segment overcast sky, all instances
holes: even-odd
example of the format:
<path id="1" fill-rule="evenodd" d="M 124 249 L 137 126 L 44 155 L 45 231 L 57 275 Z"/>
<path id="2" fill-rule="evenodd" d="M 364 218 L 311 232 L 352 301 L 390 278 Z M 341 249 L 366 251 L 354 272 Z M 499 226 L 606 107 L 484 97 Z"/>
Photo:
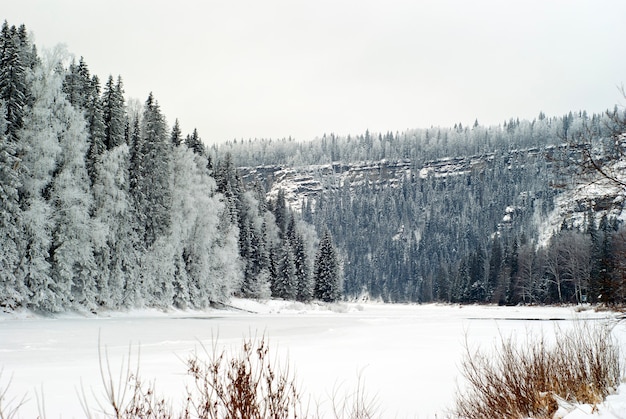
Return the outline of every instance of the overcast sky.
<path id="1" fill-rule="evenodd" d="M 394 131 L 437 125 L 470 124 L 477 118 L 482 124 L 498 124 L 511 117 L 532 119 L 541 111 L 552 117 L 575 109 L 599 112 L 625 102 L 617 88 L 626 82 L 626 1 L 622 0 L 505 0 L 308 0 L 166 0 L 5 0 L 0 13 L 11 24 L 26 24 L 39 48 L 63 43 L 77 58 L 83 55 L 92 73 L 105 81 L 109 74 L 123 77 L 127 97 L 144 101 L 152 90 L 171 126 L 177 117 L 185 134 L 197 127 L 201 138 L 208 144 L 234 139 L 294 137 L 304 141 L 326 133 L 347 134 Z"/>

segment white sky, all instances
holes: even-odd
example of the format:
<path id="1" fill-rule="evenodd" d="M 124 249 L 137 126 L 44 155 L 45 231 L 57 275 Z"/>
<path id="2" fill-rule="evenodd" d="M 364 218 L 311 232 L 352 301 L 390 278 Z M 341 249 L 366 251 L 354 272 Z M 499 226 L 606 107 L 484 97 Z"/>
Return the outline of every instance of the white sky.
<path id="1" fill-rule="evenodd" d="M 617 88 L 626 82 L 626 0 L 308 0 L 98 0 L 2 0 L 0 16 L 11 24 L 26 24 L 39 48 L 64 43 L 77 58 L 83 55 L 92 73 L 105 81 L 109 74 L 123 77 L 127 96 L 144 101 L 152 90 L 171 126 L 177 117 L 185 134 L 197 127 L 201 138 L 208 144 L 234 139 L 294 137 L 304 141 L 326 133 L 359 134 L 365 131 L 397 131 L 434 125 L 472 124 L 476 117 L 482 124 L 498 124 L 511 117 L 534 118 L 541 110 L 551 117 L 573 110 L 601 111 L 625 102 Z"/>

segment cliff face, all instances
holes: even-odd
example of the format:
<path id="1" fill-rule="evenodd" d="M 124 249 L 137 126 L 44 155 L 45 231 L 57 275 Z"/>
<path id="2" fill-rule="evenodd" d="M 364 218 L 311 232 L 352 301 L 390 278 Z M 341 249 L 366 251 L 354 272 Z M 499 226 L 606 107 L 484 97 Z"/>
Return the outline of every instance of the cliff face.
<path id="1" fill-rule="evenodd" d="M 247 184 L 260 183 L 266 189 L 268 199 L 275 199 L 279 190 L 283 190 L 288 206 L 300 212 L 303 204 L 309 202 L 314 206 L 324 191 L 353 191 L 358 188 L 367 185 L 370 190 L 379 192 L 387 188 L 397 188 L 416 179 L 439 181 L 473 176 L 481 181 L 499 181 L 499 179 L 490 179 L 479 175 L 497 170 L 497 166 L 506 171 L 543 168 L 532 190 L 520 190 L 514 202 L 503 202 L 497 229 L 510 229 L 519 218 L 520 213 L 537 204 L 552 208 L 547 215 L 534 217 L 534 227 L 538 229 L 538 244 L 545 244 L 550 235 L 563 225 L 584 230 L 589 220 L 589 214 L 593 213 L 596 222 L 604 215 L 622 222 L 626 217 L 624 206 L 626 199 L 625 190 L 599 177 L 577 181 L 573 176 L 564 175 L 563 167 L 555 168 L 556 154 L 563 155 L 564 146 L 533 147 L 525 150 L 515 150 L 505 153 L 488 153 L 480 155 L 447 157 L 415 164 L 410 159 L 344 163 L 336 162 L 331 164 L 290 167 L 274 165 L 238 168 L 243 180 Z M 568 154 L 577 152 L 568 147 Z"/>
<path id="2" fill-rule="evenodd" d="M 300 167 L 266 166 L 238 168 L 244 182 L 249 184 L 257 182 L 263 185 L 268 192 L 268 198 L 275 198 L 279 190 L 283 190 L 288 204 L 294 209 L 300 211 L 303 202 L 314 202 L 324 190 L 329 190 L 341 188 L 348 186 L 352 189 L 357 186 L 367 184 L 374 188 L 398 187 L 406 175 L 410 176 L 414 173 L 410 160 L 394 161 L 392 162 L 384 160 L 378 162 L 336 163 L 325 165 L 315 165 Z"/>

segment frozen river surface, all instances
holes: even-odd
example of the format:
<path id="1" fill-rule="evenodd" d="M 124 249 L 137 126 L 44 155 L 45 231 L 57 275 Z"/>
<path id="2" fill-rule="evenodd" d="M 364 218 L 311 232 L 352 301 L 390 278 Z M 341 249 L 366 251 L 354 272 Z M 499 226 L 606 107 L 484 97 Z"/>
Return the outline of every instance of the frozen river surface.
<path id="1" fill-rule="evenodd" d="M 236 299 L 232 304 L 245 310 L 214 310 L 203 312 L 179 312 L 137 311 L 88 317 L 69 315 L 45 318 L 24 313 L 0 316 L 0 368 L 4 369 L 0 386 L 5 386 L 12 375 L 10 397 L 20 397 L 25 394 L 28 400 L 20 417 L 35 417 L 43 397 L 47 418 L 85 417 L 77 396 L 82 386 L 91 400 L 102 393 L 98 359 L 98 338 L 106 348 L 116 376 L 131 344 L 135 355 L 139 347 L 141 377 L 156 381 L 157 393 L 166 394 L 175 408 L 183 400 L 186 371 L 184 360 L 203 344 L 209 347 L 214 339 L 221 345 L 238 349 L 243 337 L 266 334 L 274 352 L 281 360 L 288 359 L 297 376 L 301 388 L 323 412 L 328 411 L 333 393 L 344 394 L 355 390 L 359 375 L 369 395 L 378 401 L 378 412 L 381 417 L 418 418 L 443 417 L 442 412 L 452 406 L 457 385 L 462 383 L 459 368 L 466 340 L 470 347 L 492 348 L 502 336 L 517 335 L 519 339 L 544 333 L 550 337 L 556 324 L 563 329 L 571 327 L 580 319 L 595 322 L 613 318 L 613 314 L 562 308 L 425 305 L 344 304 L 333 306 L 304 305 L 273 301 L 263 304 Z M 620 322 L 614 332 L 625 348 L 626 326 Z"/>

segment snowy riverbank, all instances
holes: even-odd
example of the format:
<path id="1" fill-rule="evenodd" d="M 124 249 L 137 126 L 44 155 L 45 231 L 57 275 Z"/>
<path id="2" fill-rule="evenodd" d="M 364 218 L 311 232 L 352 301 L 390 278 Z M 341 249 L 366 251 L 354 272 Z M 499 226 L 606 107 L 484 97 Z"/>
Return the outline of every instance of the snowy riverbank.
<path id="1" fill-rule="evenodd" d="M 1 385 L 13 377 L 10 394 L 18 398 L 25 394 L 29 400 L 22 410 L 22 417 L 31 417 L 37 413 L 37 398 L 44 397 L 47 417 L 84 417 L 77 395 L 82 385 L 89 396 L 102 394 L 98 361 L 98 337 L 107 349 L 113 370 L 117 372 L 131 345 L 134 355 L 141 347 L 140 366 L 143 378 L 156 380 L 157 392 L 167 394 L 175 407 L 182 401 L 186 381 L 184 360 L 193 351 L 217 339 L 220 345 L 237 348 L 244 336 L 266 334 L 279 359 L 289 358 L 304 392 L 312 395 L 312 405 L 319 404 L 321 412 L 328 411 L 333 392 L 340 396 L 355 389 L 360 375 L 368 394 L 377 399 L 381 417 L 443 417 L 445 410 L 452 406 L 455 391 L 462 381 L 458 370 L 466 338 L 470 347 L 489 348 L 498 342 L 501 336 L 517 335 L 519 339 L 544 333 L 549 337 L 555 326 L 565 329 L 581 321 L 601 321 L 616 322 L 616 315 L 609 312 L 581 311 L 571 307 L 519 307 L 428 305 L 392 305 L 371 303 L 305 304 L 277 301 L 260 302 L 234 299 L 228 307 L 203 311 L 178 311 L 136 310 L 126 313 L 104 313 L 97 316 L 73 314 L 44 317 L 25 312 L 0 316 L 0 367 L 4 368 Z M 626 385 L 621 385 L 619 394 L 608 398 L 591 417 L 621 418 L 626 410 Z M 591 416 L 591 406 L 573 406 L 561 412 L 569 419 Z M 613 332 L 626 354 L 626 323 L 619 322 Z"/>

